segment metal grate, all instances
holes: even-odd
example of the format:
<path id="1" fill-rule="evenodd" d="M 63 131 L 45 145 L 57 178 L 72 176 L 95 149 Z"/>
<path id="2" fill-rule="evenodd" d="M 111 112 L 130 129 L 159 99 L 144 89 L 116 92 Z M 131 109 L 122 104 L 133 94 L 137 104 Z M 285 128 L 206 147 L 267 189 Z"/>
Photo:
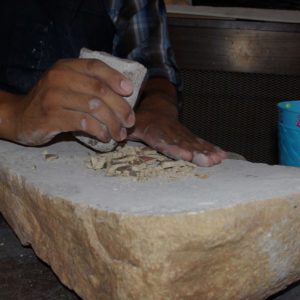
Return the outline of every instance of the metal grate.
<path id="1" fill-rule="evenodd" d="M 196 134 L 209 141 L 218 145 L 228 151 L 232 151 L 242 154 L 249 160 L 255 162 L 263 162 L 273 164 L 278 162 L 277 137 L 277 109 L 276 104 L 280 101 L 286 99 L 300 99 L 300 76 L 238 73 L 228 72 L 193 70 L 181 69 L 184 87 L 183 92 L 183 107 L 181 115 L 182 122 Z"/>

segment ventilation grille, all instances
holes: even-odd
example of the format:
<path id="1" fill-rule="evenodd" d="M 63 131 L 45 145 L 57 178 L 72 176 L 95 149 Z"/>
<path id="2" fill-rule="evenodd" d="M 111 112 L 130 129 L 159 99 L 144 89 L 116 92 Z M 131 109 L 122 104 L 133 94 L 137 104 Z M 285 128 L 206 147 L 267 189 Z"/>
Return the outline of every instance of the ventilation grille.
<path id="1" fill-rule="evenodd" d="M 277 118 L 278 114 L 276 104 L 281 101 L 287 99 L 300 99 L 300 76 L 238 73 L 224 72 L 191 70 L 183 69 L 181 71 L 184 86 L 183 95 L 183 107 L 181 115 L 181 119 L 184 124 L 196 134 L 209 141 L 218 145 L 228 151 L 236 152 L 241 154 L 251 161 L 274 164 L 278 163 L 277 131 Z"/>

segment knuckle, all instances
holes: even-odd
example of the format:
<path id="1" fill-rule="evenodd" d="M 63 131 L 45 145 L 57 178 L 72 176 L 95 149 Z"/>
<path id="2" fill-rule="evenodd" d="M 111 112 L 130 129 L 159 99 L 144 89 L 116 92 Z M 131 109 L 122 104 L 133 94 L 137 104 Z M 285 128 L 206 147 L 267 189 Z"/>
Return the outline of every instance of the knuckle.
<path id="1" fill-rule="evenodd" d="M 124 100 L 119 106 L 121 116 L 123 119 L 127 119 L 128 118 L 132 111 L 132 109 L 128 103 L 128 102 Z"/>
<path id="2" fill-rule="evenodd" d="M 105 124 L 100 124 L 97 122 L 91 122 L 85 129 L 84 131 L 88 132 L 91 135 L 95 137 L 99 140 L 103 142 L 107 142 L 110 141 L 111 137 Z M 91 145 L 94 146 L 95 146 L 95 144 Z"/>
<path id="3" fill-rule="evenodd" d="M 89 108 L 91 112 L 99 110 L 100 107 L 101 109 L 102 101 L 100 99 L 96 98 L 91 98 L 93 99 L 90 99 L 88 104 L 89 106 Z"/>
<path id="4" fill-rule="evenodd" d="M 100 130 L 98 132 L 98 136 L 101 140 L 101 141 L 105 142 L 109 142 L 111 138 L 111 137 L 106 127 L 107 126 L 100 126 Z"/>
<path id="5" fill-rule="evenodd" d="M 60 82 L 63 75 L 63 70 L 59 68 L 55 67 L 56 68 L 52 68 L 49 70 L 48 71 L 45 76 L 44 79 L 48 84 L 55 84 Z"/>
<path id="6" fill-rule="evenodd" d="M 113 139 L 119 140 L 119 135 L 122 128 L 121 124 L 116 122 L 114 125 L 116 126 L 112 126 L 110 129 L 111 135 L 115 138 Z"/>
<path id="7" fill-rule="evenodd" d="M 95 70 L 102 67 L 103 63 L 100 61 L 96 59 L 88 59 L 87 62 L 87 66 L 86 64 L 88 71 L 93 72 L 95 72 Z"/>
<path id="8" fill-rule="evenodd" d="M 125 103 L 127 104 L 124 108 L 124 114 L 126 118 L 131 114 L 132 110 L 132 109 L 127 102 Z"/>
<path id="9" fill-rule="evenodd" d="M 42 99 L 42 105 L 43 111 L 47 114 L 51 113 L 52 112 L 57 109 L 56 100 L 58 96 L 58 91 L 56 88 L 50 87 L 43 92 Z"/>
<path id="10" fill-rule="evenodd" d="M 46 103 L 51 103 L 56 96 L 57 92 L 55 88 L 51 87 L 46 88 L 43 92 L 43 102 Z"/>
<path id="11" fill-rule="evenodd" d="M 99 94 L 101 97 L 102 98 L 106 97 L 109 93 L 109 89 L 108 88 L 105 84 L 99 83 L 98 82 L 96 89 L 97 87 L 97 90 Z"/>

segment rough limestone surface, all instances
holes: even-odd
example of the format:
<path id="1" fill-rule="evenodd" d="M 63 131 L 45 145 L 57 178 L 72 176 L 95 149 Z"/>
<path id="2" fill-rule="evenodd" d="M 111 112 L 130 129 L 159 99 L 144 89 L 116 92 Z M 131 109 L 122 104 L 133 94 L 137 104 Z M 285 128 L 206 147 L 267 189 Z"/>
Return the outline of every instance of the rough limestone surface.
<path id="1" fill-rule="evenodd" d="M 230 160 L 211 168 L 200 168 L 209 176 L 205 179 L 189 177 L 173 181 L 161 178 L 156 178 L 143 182 L 136 182 L 129 178 L 119 177 L 105 177 L 103 172 L 85 168 L 90 150 L 75 142 L 62 142 L 43 148 L 29 148 L 2 141 L 0 145 L 0 210 L 23 243 L 32 246 L 38 256 L 49 264 L 64 284 L 78 293 L 83 299 L 94 300 L 138 299 L 145 300 L 208 299 L 225 300 L 251 299 L 256 300 L 263 299 L 300 278 L 300 169 L 280 166 L 271 166 L 238 160 Z M 45 149 L 48 155 L 57 159 L 46 160 Z"/>
<path id="2" fill-rule="evenodd" d="M 123 98 L 129 103 L 131 107 L 134 107 L 139 94 L 139 91 L 143 82 L 147 69 L 141 64 L 135 61 L 130 60 L 126 59 L 122 59 L 111 55 L 105 52 L 93 51 L 86 48 L 82 48 L 80 52 L 80 58 L 87 59 L 96 59 L 100 60 L 114 69 L 117 70 L 131 80 L 133 84 L 133 93 L 128 97 Z M 82 133 L 74 133 L 74 136 L 83 143 L 89 147 L 101 152 L 108 152 L 113 150 L 117 146 L 117 142 L 113 139 L 106 143 L 100 141 L 90 136 L 83 135 Z"/>

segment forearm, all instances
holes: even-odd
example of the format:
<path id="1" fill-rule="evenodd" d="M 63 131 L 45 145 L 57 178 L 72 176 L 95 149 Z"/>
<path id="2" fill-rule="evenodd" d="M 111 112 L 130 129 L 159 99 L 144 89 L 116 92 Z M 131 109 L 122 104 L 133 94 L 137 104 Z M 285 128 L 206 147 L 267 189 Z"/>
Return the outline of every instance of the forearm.
<path id="1" fill-rule="evenodd" d="M 21 101 L 21 96 L 9 93 L 4 91 L 0 91 L 0 138 L 4 139 L 13 140 L 15 135 L 14 132 L 15 119 L 17 107 L 17 103 Z"/>

